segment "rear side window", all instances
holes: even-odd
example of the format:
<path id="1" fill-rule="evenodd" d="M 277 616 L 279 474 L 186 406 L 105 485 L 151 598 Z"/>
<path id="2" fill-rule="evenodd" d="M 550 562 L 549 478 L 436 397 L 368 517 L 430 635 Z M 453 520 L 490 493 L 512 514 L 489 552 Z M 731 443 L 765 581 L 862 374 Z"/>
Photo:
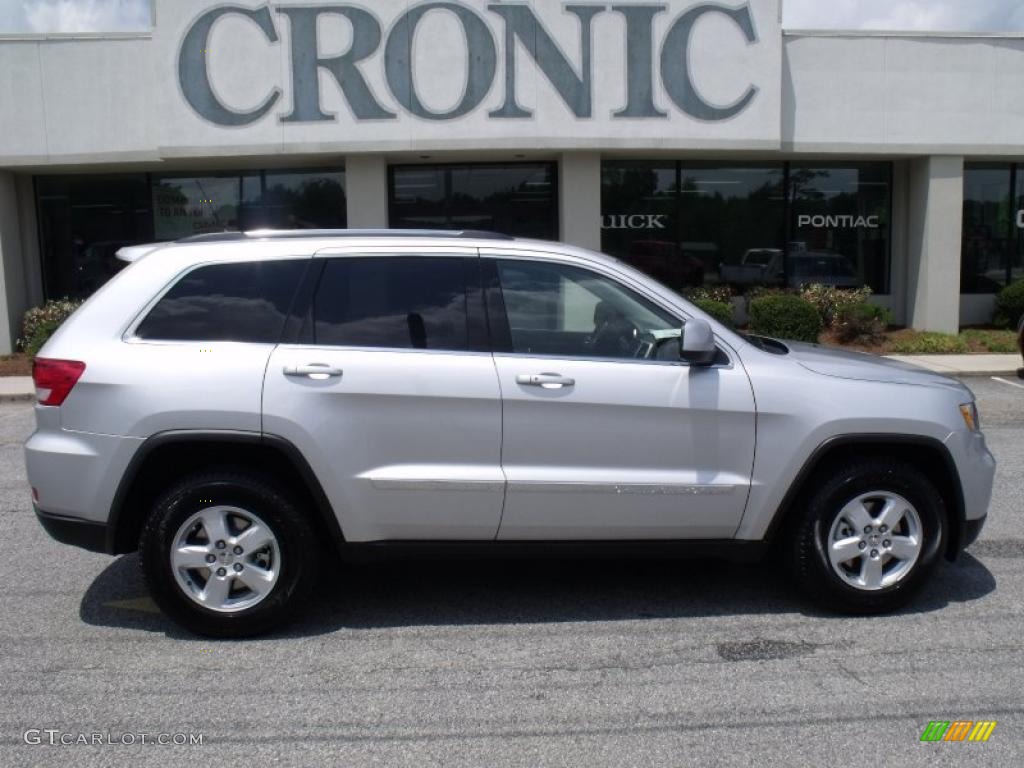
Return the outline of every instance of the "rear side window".
<path id="1" fill-rule="evenodd" d="M 136 330 L 136 337 L 152 340 L 223 341 L 277 343 L 300 279 L 310 260 L 303 259 L 210 265 L 198 268 L 188 273 L 164 295 Z"/>
<path id="2" fill-rule="evenodd" d="M 454 257 L 351 257 L 334 259 L 327 262 L 314 299 L 314 343 L 318 345 L 461 351 L 468 349 L 468 333 L 466 279 L 470 259 Z"/>

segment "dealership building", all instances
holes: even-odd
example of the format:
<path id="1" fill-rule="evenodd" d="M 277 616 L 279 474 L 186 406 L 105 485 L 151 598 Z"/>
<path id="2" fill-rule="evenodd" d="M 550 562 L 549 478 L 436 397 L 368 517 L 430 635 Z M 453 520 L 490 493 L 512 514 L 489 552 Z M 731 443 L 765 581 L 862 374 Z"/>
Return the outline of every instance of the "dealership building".
<path id="1" fill-rule="evenodd" d="M 87 296 L 122 266 L 113 256 L 125 244 L 171 240 L 209 231 L 270 228 L 456 228 L 560 240 L 612 253 L 679 289 L 726 283 L 740 294 L 758 285 L 782 287 L 817 282 L 846 287 L 868 285 L 900 324 L 946 332 L 990 321 L 996 292 L 1024 272 L 1024 38 L 1008 36 L 782 30 L 780 0 L 436 1 L 342 2 L 155 0 L 152 31 L 137 34 L 0 36 L 0 352 L 10 351 L 23 311 L 50 298 Z"/>

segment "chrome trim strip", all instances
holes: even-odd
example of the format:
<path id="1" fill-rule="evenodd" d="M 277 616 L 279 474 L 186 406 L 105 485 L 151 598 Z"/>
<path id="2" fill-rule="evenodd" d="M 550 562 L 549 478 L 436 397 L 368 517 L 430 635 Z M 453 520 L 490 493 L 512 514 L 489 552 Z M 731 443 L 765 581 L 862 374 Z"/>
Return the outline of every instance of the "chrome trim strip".
<path id="1" fill-rule="evenodd" d="M 404 478 L 371 478 L 371 482 L 374 488 L 382 490 L 421 491 L 479 491 L 500 492 L 504 490 L 505 485 L 504 481 L 480 480 Z"/>
<path id="2" fill-rule="evenodd" d="M 552 482 L 538 481 L 512 481 L 508 483 L 508 492 L 535 493 L 588 493 L 630 495 L 677 495 L 688 496 L 725 495 L 733 493 L 737 487 L 733 485 L 710 485 L 631 483 Z"/>

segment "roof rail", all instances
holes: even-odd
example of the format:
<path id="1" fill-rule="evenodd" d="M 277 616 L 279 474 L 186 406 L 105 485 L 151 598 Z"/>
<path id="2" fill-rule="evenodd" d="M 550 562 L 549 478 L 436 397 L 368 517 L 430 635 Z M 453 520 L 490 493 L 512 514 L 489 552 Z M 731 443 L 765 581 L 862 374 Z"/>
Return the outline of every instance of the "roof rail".
<path id="1" fill-rule="evenodd" d="M 176 243 L 205 243 L 238 242 L 249 240 L 282 240 L 312 238 L 394 237 L 423 237 L 463 239 L 513 240 L 512 236 L 494 232 L 467 230 L 392 229 L 308 229 L 306 230 L 266 230 L 230 231 L 196 235 L 177 240 Z"/>

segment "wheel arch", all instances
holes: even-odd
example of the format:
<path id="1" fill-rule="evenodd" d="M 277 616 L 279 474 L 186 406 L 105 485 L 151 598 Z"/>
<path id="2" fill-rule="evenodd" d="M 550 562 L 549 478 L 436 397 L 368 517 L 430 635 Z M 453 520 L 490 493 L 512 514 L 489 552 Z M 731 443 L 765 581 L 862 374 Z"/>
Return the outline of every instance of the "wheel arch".
<path id="1" fill-rule="evenodd" d="M 954 460 L 947 447 L 939 440 L 925 436 L 878 433 L 833 436 L 819 445 L 800 469 L 776 511 L 765 537 L 766 542 L 773 545 L 782 530 L 792 518 L 801 500 L 811 487 L 817 476 L 831 464 L 840 462 L 855 451 L 876 450 L 881 454 L 893 456 L 913 464 L 926 473 L 936 486 L 945 503 L 948 520 L 948 539 L 944 556 L 949 560 L 955 560 L 966 537 L 965 531 L 966 521 L 964 493 Z"/>
<path id="2" fill-rule="evenodd" d="M 300 505 L 312 510 L 311 521 L 324 540 L 339 545 L 345 541 L 340 524 L 320 483 L 304 456 L 291 442 L 274 435 L 237 431 L 175 430 L 156 434 L 145 441 L 133 457 L 120 482 L 112 502 L 106 536 L 106 551 L 112 555 L 134 551 L 147 513 L 159 495 L 176 478 L 194 469 L 238 465 L 263 472 L 300 495 Z"/>

